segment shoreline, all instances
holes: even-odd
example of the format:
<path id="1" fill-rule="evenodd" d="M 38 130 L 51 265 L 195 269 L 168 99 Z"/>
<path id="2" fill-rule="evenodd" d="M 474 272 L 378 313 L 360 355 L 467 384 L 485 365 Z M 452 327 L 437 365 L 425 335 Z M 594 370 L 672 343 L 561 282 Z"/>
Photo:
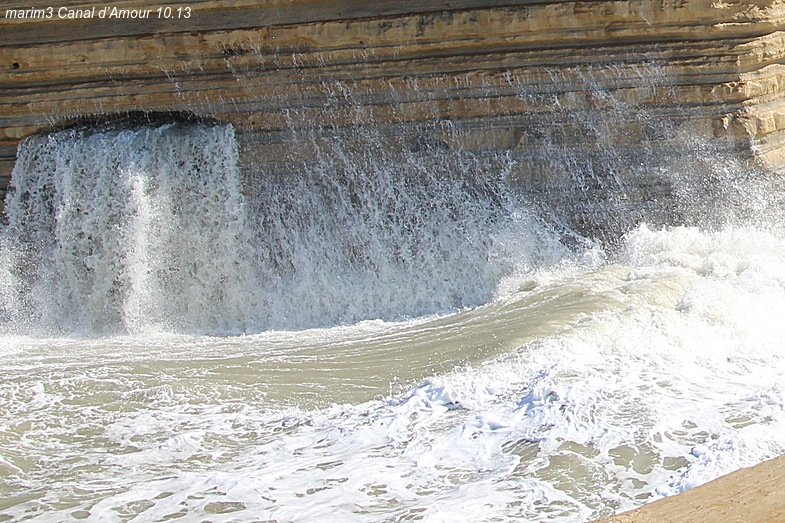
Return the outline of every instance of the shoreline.
<path id="1" fill-rule="evenodd" d="M 637 509 L 608 518 L 593 523 L 694 523 L 714 521 L 725 523 L 761 523 L 785 522 L 785 454 L 751 467 L 741 469 L 679 494 L 652 502 Z"/>

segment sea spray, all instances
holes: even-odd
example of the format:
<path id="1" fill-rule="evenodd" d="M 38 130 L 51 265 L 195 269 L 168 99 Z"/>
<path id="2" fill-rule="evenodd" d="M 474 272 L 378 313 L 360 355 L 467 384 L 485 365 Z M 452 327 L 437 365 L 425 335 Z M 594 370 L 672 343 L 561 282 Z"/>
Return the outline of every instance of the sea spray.
<path id="1" fill-rule="evenodd" d="M 26 322 L 43 330 L 92 333 L 148 330 L 237 329 L 238 303 L 253 303 L 252 289 L 242 283 L 253 275 L 248 264 L 250 243 L 245 222 L 244 200 L 237 174 L 237 149 L 231 127 L 165 125 L 127 130 L 109 130 L 100 132 L 64 131 L 27 140 L 20 148 L 6 207 L 9 223 L 3 242 L 14 254 L 4 254 L 18 288 L 7 292 L 17 299 L 5 302 L 6 312 L 17 323 Z"/>
<path id="2" fill-rule="evenodd" d="M 533 212 L 533 207 L 520 196 L 509 174 L 515 162 L 505 155 L 482 156 L 427 146 L 417 150 L 390 147 L 374 129 L 356 129 L 351 135 L 313 136 L 307 143 L 315 153 L 315 161 L 294 165 L 290 171 L 272 176 L 265 172 L 253 173 L 249 201 L 266 248 L 257 253 L 276 307 L 271 310 L 271 324 L 304 327 L 353 323 L 361 319 L 400 319 L 476 306 L 491 299 L 502 276 L 555 262 L 570 254 L 556 230 Z"/>
<path id="3" fill-rule="evenodd" d="M 639 172 L 615 177 L 630 158 L 603 147 L 585 164 L 545 136 L 539 150 L 551 153 L 546 187 L 531 182 L 543 175 L 541 159 L 509 152 L 452 150 L 434 142 L 389 142 L 373 128 L 357 128 L 351 134 L 314 132 L 307 140 L 313 160 L 291 163 L 288 172 L 240 166 L 238 145 L 231 126 L 180 123 L 163 125 L 69 130 L 30 138 L 21 145 L 6 206 L 9 223 L 0 242 L 0 262 L 4 268 L 0 291 L 3 329 L 15 332 L 129 333 L 158 332 L 233 334 L 349 324 L 368 319 L 396 320 L 458 310 L 489 302 L 510 279 L 558 264 L 612 258 L 625 233 L 642 221 L 653 227 L 682 224 L 718 227 L 743 221 L 776 223 L 778 214 L 776 181 L 702 140 L 681 136 L 682 151 L 672 157 L 655 158 L 650 151 L 640 156 Z M 635 201 L 647 193 L 652 199 L 637 207 Z M 589 116 L 571 115 L 579 123 Z"/>
<path id="4" fill-rule="evenodd" d="M 397 156 L 370 141 L 364 150 L 334 142 L 327 151 L 317 150 L 319 161 L 287 176 L 240 173 L 237 146 L 231 126 L 195 124 L 168 124 L 120 129 L 68 130 L 28 139 L 21 146 L 6 207 L 9 223 L 4 236 L 3 262 L 8 270 L 2 289 L 5 328 L 17 331 L 100 333 L 178 332 L 232 334 L 352 323 L 367 319 L 397 319 L 451 311 L 489 301 L 502 277 L 560 259 L 568 252 L 554 232 L 519 200 L 506 179 L 511 161 L 502 157 L 484 158 L 427 151 Z"/>

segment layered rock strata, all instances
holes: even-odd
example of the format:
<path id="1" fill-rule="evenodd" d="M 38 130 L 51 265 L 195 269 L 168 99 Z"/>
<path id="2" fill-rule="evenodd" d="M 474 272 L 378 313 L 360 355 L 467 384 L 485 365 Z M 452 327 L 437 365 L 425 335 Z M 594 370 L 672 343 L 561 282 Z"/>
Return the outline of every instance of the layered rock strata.
<path id="1" fill-rule="evenodd" d="M 7 0 L 0 10 L 0 177 L 7 182 L 18 142 L 26 136 L 88 117 L 96 118 L 117 113 L 183 112 L 233 123 L 252 161 L 275 165 L 307 159 L 309 148 L 293 145 L 315 127 L 333 133 L 364 126 L 416 148 L 420 144 L 477 151 L 529 151 L 545 143 L 577 148 L 596 148 L 599 141 L 633 149 L 643 141 L 654 145 L 680 130 L 722 142 L 742 155 L 774 168 L 785 162 L 785 35 L 785 4 L 780 0 L 643 0 L 621 1 L 469 0 L 424 0 L 417 2 L 342 0 L 193 0 L 152 7 L 144 2 L 121 0 L 94 6 L 81 0 L 63 0 L 56 7 L 33 10 L 27 1 Z M 617 113 L 618 117 L 600 133 L 586 111 Z M 626 109 L 642 110 L 647 117 L 625 121 Z"/>

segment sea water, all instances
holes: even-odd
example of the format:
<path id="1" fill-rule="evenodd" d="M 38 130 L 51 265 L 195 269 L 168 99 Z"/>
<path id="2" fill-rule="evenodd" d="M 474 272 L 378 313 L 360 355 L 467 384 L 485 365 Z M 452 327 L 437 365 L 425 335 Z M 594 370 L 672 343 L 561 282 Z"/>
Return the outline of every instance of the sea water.
<path id="1" fill-rule="evenodd" d="M 659 176 L 670 177 L 679 218 L 669 223 L 640 214 L 611 243 L 570 229 L 561 211 L 526 196 L 510 180 L 517 159 L 428 150 L 393 160 L 378 151 L 333 149 L 315 167 L 288 177 L 244 179 L 238 166 L 238 146 L 230 126 L 172 124 L 125 129 L 69 130 L 31 139 L 21 146 L 6 207 L 9 222 L 1 239 L 0 520 L 7 521 L 505 521 L 586 521 L 636 507 L 785 452 L 785 232 L 771 182 L 721 155 L 703 152 L 700 170 L 658 166 Z"/>

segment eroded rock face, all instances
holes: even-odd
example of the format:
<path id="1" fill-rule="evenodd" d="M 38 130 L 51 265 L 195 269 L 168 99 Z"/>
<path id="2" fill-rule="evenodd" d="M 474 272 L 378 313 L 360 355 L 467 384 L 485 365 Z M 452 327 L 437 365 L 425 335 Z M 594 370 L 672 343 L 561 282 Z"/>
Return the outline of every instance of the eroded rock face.
<path id="1" fill-rule="evenodd" d="M 233 123 L 254 163 L 299 161 L 310 153 L 295 144 L 315 129 L 336 133 L 371 125 L 380 136 L 392 136 L 413 148 L 434 147 L 532 152 L 543 144 L 595 148 L 599 142 L 617 144 L 620 148 L 655 147 L 681 131 L 721 141 L 744 157 L 755 157 L 765 166 L 776 167 L 785 162 L 785 103 L 781 86 L 785 81 L 785 4 L 780 0 L 636 0 L 632 1 L 432 0 L 417 2 L 416 8 L 397 1 L 270 0 L 201 0 L 143 14 L 133 1 L 119 0 L 108 6 L 118 11 L 89 11 L 77 0 L 63 2 L 51 12 L 31 12 L 28 4 L 11 0 L 0 11 L 0 176 L 9 176 L 17 143 L 26 136 L 70 120 L 126 112 L 186 112 Z M 600 126 L 596 114 L 611 114 Z"/>

